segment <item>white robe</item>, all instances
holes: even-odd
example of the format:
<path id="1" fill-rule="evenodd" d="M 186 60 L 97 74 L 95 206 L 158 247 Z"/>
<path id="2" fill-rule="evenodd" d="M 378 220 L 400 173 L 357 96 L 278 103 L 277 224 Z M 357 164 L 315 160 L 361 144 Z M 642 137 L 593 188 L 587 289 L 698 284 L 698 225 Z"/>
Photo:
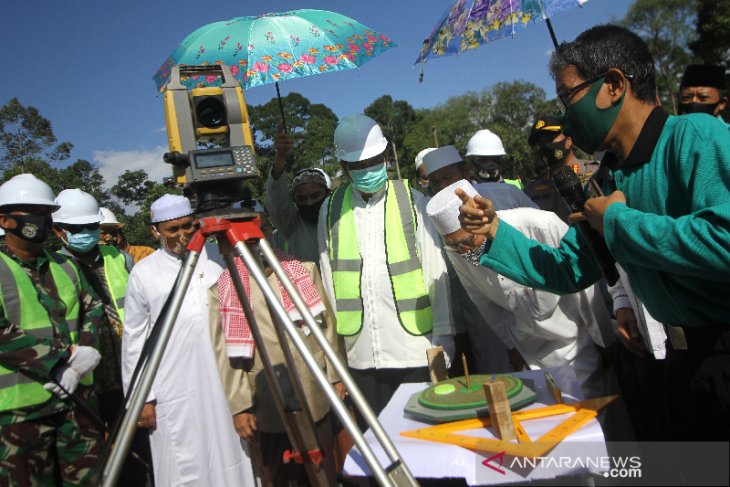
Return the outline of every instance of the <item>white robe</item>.
<path id="1" fill-rule="evenodd" d="M 210 339 L 207 291 L 217 280 L 222 271 L 220 266 L 207 258 L 207 253 L 202 251 L 153 384 L 148 400 L 156 400 L 157 427 L 150 436 L 155 482 L 159 486 L 249 486 L 254 484 L 251 462 L 242 449 L 240 441 L 235 431 L 222 386 Z M 122 348 L 122 376 L 126 391 L 144 343 L 168 296 L 183 262 L 164 250 L 158 250 L 135 266 L 130 274 L 125 302 L 125 317 Z"/>
<path id="2" fill-rule="evenodd" d="M 602 367 L 599 353 L 593 343 L 605 346 L 609 340 L 613 340 L 610 317 L 601 297 L 591 288 L 572 294 L 561 296 L 527 287 L 510 280 L 483 266 L 474 266 L 452 251 L 446 251 L 468 293 L 488 324 L 509 348 L 516 347 L 530 368 L 547 368 L 572 365 L 586 398 L 605 395 L 610 388 L 610 381 Z M 530 208 L 517 208 L 497 212 L 499 217 L 529 237 L 549 245 L 557 245 L 568 226 L 553 213 Z"/>

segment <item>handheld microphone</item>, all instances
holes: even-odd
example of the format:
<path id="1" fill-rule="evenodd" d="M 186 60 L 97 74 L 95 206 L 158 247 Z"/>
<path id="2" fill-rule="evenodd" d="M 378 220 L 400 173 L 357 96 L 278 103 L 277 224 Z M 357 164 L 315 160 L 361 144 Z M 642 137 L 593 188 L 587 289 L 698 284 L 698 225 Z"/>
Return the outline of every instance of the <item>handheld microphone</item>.
<path id="1" fill-rule="evenodd" d="M 580 221 L 577 225 L 587 243 L 591 253 L 596 263 L 610 286 L 614 285 L 620 277 L 615 265 L 615 260 L 608 249 L 604 239 L 585 221 Z M 553 173 L 553 177 L 559 193 L 562 198 L 572 213 L 583 211 L 586 198 L 581 184 L 575 173 L 568 166 L 564 166 Z"/>

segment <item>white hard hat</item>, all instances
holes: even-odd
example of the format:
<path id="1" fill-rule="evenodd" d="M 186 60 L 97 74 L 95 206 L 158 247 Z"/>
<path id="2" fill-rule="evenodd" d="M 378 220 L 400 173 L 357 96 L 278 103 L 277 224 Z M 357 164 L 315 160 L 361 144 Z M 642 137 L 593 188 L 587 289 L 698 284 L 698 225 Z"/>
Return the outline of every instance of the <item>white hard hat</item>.
<path id="1" fill-rule="evenodd" d="M 502 141 L 496 134 L 487 129 L 477 131 L 468 142 L 466 156 L 501 156 L 506 154 Z"/>
<path id="2" fill-rule="evenodd" d="M 48 185 L 31 174 L 18 174 L 0 186 L 0 207 L 8 205 L 38 205 L 50 207 L 54 212 L 59 206 L 54 202 L 54 194 L 52 190 Z"/>
<path id="3" fill-rule="evenodd" d="M 99 223 L 103 218 L 96 200 L 93 196 L 79 189 L 67 189 L 60 192 L 55 201 L 60 208 L 52 214 L 54 223 L 76 224 L 84 224 Z"/>
<path id="4" fill-rule="evenodd" d="M 338 159 L 347 162 L 355 162 L 365 160 L 378 155 L 384 152 L 387 146 L 387 142 L 379 125 L 371 118 L 361 114 L 347 116 L 340 120 L 334 134 L 335 154 Z"/>
<path id="5" fill-rule="evenodd" d="M 115 225 L 122 226 L 125 224 L 120 223 L 112 211 L 105 207 L 100 207 L 99 209 L 101 213 L 102 217 L 100 224 L 103 225 Z"/>
<path id="6" fill-rule="evenodd" d="M 415 160 L 415 164 L 417 170 L 423 163 L 424 156 L 429 153 L 437 149 L 438 148 L 427 148 L 422 150 L 416 155 Z"/>

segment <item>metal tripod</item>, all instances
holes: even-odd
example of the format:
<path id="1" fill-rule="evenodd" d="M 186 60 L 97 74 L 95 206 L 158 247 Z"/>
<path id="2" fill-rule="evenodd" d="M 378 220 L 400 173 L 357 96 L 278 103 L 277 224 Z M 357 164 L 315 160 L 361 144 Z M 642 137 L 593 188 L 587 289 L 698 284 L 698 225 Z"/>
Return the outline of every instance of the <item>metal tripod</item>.
<path id="1" fill-rule="evenodd" d="M 319 464 L 321 453 L 314 432 L 314 425 L 297 376 L 291 362 L 292 356 L 287 344 L 286 334 L 309 368 L 346 429 L 352 437 L 378 483 L 384 486 L 417 486 L 418 484 L 382 427 L 349 373 L 330 344 L 278 260 L 273 250 L 263 237 L 255 215 L 244 216 L 237 214 L 203 218 L 188 247 L 188 251 L 168 301 L 169 305 L 155 323 L 156 339 L 138 365 L 139 379 L 130 385 L 131 395 L 117 435 L 110 439 L 111 450 L 103 471 L 102 486 L 111 487 L 115 485 L 136 428 L 136 423 L 150 390 L 195 267 L 207 236 L 215 236 L 218 240 L 237 293 L 248 321 L 272 391 L 278 411 L 294 449 L 295 458 L 300 455 L 312 485 L 323 486 L 329 484 Z M 258 256 L 262 257 L 277 276 L 329 361 L 345 385 L 354 403 L 371 429 L 391 463 L 385 467 L 381 465 L 335 390 L 307 347 L 267 279 Z M 284 397 L 271 365 L 242 283 L 236 270 L 232 250 L 238 255 L 263 293 L 272 316 L 279 343 L 282 347 L 295 392 L 294 400 Z M 258 251 L 255 256 L 249 246 Z"/>

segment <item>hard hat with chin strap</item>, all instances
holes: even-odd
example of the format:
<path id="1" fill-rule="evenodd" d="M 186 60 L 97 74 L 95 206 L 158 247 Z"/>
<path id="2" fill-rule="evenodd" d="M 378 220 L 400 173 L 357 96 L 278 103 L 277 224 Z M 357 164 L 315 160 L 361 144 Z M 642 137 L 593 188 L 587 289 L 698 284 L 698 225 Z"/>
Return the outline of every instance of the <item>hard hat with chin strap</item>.
<path id="1" fill-rule="evenodd" d="M 336 157 L 342 161 L 349 162 L 356 162 L 368 159 L 378 155 L 384 152 L 387 146 L 387 141 L 383 134 L 379 125 L 371 118 L 361 114 L 347 116 L 340 120 L 334 134 L 334 142 L 336 150 Z"/>
<path id="2" fill-rule="evenodd" d="M 35 177 L 33 174 L 18 174 L 0 186 L 0 209 L 5 206 L 18 205 L 33 205 L 49 207 L 53 211 L 57 210 L 58 206 L 54 201 L 55 196 L 49 185 Z"/>
<path id="3" fill-rule="evenodd" d="M 80 189 L 68 189 L 60 192 L 55 201 L 60 208 L 52 214 L 54 223 L 69 224 L 73 225 L 99 223 L 104 218 L 99 209 L 98 203 L 94 197 Z"/>
<path id="4" fill-rule="evenodd" d="M 483 129 L 476 132 L 468 142 L 467 147 L 466 156 L 502 156 L 506 154 L 502 141 L 496 134 L 487 129 Z"/>

